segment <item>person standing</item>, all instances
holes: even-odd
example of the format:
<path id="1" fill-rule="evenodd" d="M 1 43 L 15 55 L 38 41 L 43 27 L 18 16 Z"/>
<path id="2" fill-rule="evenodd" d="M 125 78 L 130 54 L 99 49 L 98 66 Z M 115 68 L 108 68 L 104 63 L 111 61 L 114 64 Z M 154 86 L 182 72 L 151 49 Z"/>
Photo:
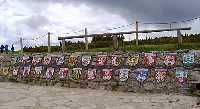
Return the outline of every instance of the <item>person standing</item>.
<path id="1" fill-rule="evenodd" d="M 14 52 L 14 46 L 12 44 L 11 50 L 13 54 Z"/>
<path id="2" fill-rule="evenodd" d="M 5 45 L 5 51 L 7 55 L 8 53 L 8 45 Z"/>
<path id="3" fill-rule="evenodd" d="M 2 44 L 1 46 L 0 50 L 1 48 L 1 52 L 2 54 L 4 50 L 4 46 Z"/>

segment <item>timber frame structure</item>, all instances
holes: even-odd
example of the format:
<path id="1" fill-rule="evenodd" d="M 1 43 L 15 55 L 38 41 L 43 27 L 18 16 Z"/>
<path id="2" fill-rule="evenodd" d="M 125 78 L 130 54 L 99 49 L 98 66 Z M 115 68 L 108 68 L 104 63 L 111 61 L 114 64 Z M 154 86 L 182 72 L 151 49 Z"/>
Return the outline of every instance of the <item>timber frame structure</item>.
<path id="1" fill-rule="evenodd" d="M 137 31 L 139 30 L 134 31 L 122 32 L 109 33 L 95 34 L 89 34 L 88 36 L 87 31 L 87 29 L 84 30 L 86 30 L 86 34 L 84 35 L 72 36 L 62 37 L 58 37 L 58 40 L 62 40 L 62 52 L 64 52 L 64 45 L 65 39 L 83 38 L 87 39 L 87 37 L 98 37 L 109 36 L 113 36 L 113 40 L 114 44 L 113 42 L 114 45 L 113 46 L 115 50 L 119 47 L 118 46 L 117 36 L 120 36 L 126 34 L 131 34 L 136 33 L 136 46 L 138 46 L 138 33 L 148 33 L 157 32 L 172 31 L 177 31 L 178 42 L 181 46 L 182 42 L 182 35 L 180 31 L 183 30 L 191 30 L 191 27 L 188 27 L 184 28 L 177 28 L 163 29 L 151 30 L 147 30 Z M 88 41 L 86 41 L 86 48 L 88 48 Z"/>

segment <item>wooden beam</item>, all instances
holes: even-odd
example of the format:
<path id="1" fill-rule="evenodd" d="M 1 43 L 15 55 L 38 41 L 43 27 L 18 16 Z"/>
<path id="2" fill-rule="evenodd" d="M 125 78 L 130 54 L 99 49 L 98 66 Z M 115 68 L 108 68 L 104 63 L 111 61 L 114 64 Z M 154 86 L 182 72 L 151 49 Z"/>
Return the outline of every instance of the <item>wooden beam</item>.
<path id="1" fill-rule="evenodd" d="M 96 34 L 84 35 L 74 36 L 62 37 L 58 37 L 58 40 L 68 39 L 81 38 L 89 37 L 100 36 L 106 36 L 111 35 L 109 36 L 113 35 L 117 35 L 128 34 L 132 34 L 137 32 L 135 31 L 131 31 L 127 32 L 122 32 L 110 33 Z M 191 27 L 186 27 L 188 28 L 179 28 L 165 29 L 151 30 L 145 30 L 139 31 L 136 33 L 148 33 L 157 32 L 170 31 L 185 30 L 191 30 Z"/>
<path id="2" fill-rule="evenodd" d="M 182 35 L 180 30 L 177 30 L 178 43 L 180 45 L 182 45 Z"/>
<path id="3" fill-rule="evenodd" d="M 138 46 L 138 21 L 136 21 L 136 46 Z"/>
<path id="4" fill-rule="evenodd" d="M 48 32 L 48 53 L 52 52 L 51 51 L 50 38 L 50 32 Z"/>
<path id="5" fill-rule="evenodd" d="M 118 41 L 117 37 L 118 39 L 117 35 L 113 35 L 113 47 L 114 51 L 117 51 L 118 49 Z"/>
<path id="6" fill-rule="evenodd" d="M 87 51 L 88 49 L 88 37 L 85 37 L 85 45 Z M 85 28 L 85 35 L 88 35 L 87 30 L 87 28 Z"/>
<path id="7" fill-rule="evenodd" d="M 21 49 L 21 53 L 23 53 L 23 40 L 24 39 L 20 38 L 20 43 Z"/>
<path id="8" fill-rule="evenodd" d="M 62 53 L 66 52 L 65 51 L 65 39 L 63 39 L 61 43 L 62 45 Z"/>

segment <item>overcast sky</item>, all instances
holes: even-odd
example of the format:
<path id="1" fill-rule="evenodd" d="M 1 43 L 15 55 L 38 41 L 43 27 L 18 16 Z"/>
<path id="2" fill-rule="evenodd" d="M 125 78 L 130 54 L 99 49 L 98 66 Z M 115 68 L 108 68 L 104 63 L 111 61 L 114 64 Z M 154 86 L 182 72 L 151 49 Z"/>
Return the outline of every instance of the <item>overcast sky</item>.
<path id="1" fill-rule="evenodd" d="M 21 37 L 28 39 L 40 36 L 48 32 L 52 32 L 52 41 L 53 44 L 58 44 L 57 37 L 65 35 L 60 33 L 71 33 L 70 35 L 75 35 L 84 34 L 84 32 L 82 31 L 78 33 L 72 33 L 70 32 L 79 31 L 87 27 L 89 34 L 94 33 L 113 32 L 120 31 L 124 31 L 135 30 L 134 25 L 127 26 L 127 27 L 109 31 L 105 29 L 109 28 L 116 27 L 129 24 L 137 20 L 140 22 L 170 22 L 191 19 L 200 16 L 200 0 L 0 0 L 0 44 L 11 44 L 17 40 Z M 178 26 L 193 26 L 193 32 L 200 32 L 200 20 L 196 20 L 192 22 L 178 24 Z M 25 41 L 23 45 L 43 45 L 47 44 L 44 37 L 43 39 L 34 41 Z M 140 25 L 140 29 L 156 29 L 164 26 L 146 25 Z M 135 38 L 130 36 L 125 38 L 128 40 Z M 164 28 L 169 27 L 165 25 Z M 148 37 L 148 34 L 144 35 Z M 161 33 L 155 35 L 160 35 Z"/>

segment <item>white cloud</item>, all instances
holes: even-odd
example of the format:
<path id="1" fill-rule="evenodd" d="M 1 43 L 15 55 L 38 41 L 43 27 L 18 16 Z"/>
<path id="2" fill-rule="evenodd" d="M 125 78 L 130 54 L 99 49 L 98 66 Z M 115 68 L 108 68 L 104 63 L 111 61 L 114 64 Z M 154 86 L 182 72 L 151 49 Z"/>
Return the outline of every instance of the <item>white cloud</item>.
<path id="1" fill-rule="evenodd" d="M 84 5 L 86 4 L 79 5 L 67 4 L 55 3 L 49 2 L 47 6 L 44 7 L 46 8 L 39 8 L 45 5 L 38 2 L 19 2 L 18 0 L 14 0 L 14 2 L 7 2 L 7 4 L 3 7 L 6 7 L 4 12 L 0 18 L 0 23 L 2 24 L 3 22 L 3 28 L 7 28 L 7 30 L 0 33 L 2 34 L 7 32 L 7 36 L 3 36 L 5 40 L 3 41 L 7 40 L 6 43 L 10 43 L 11 41 L 18 40 L 21 36 L 26 39 L 29 38 L 35 37 L 35 35 L 42 34 L 48 31 L 52 32 L 57 34 L 52 35 L 52 43 L 55 44 L 59 44 L 59 41 L 57 39 L 58 34 L 71 32 L 83 29 L 86 27 L 88 28 L 88 33 L 105 32 L 103 29 L 106 28 L 116 26 L 127 23 L 126 19 L 123 18 L 119 15 L 107 12 L 107 11 L 100 9 L 94 9 L 89 6 Z M 31 44 L 36 45 L 35 43 L 39 44 L 40 45 L 47 45 L 46 37 L 42 39 L 35 41 L 29 41 L 30 43 L 23 44 L 26 46 L 31 46 Z M 83 30 L 81 33 L 73 33 L 69 35 L 73 35 L 84 34 Z"/>

